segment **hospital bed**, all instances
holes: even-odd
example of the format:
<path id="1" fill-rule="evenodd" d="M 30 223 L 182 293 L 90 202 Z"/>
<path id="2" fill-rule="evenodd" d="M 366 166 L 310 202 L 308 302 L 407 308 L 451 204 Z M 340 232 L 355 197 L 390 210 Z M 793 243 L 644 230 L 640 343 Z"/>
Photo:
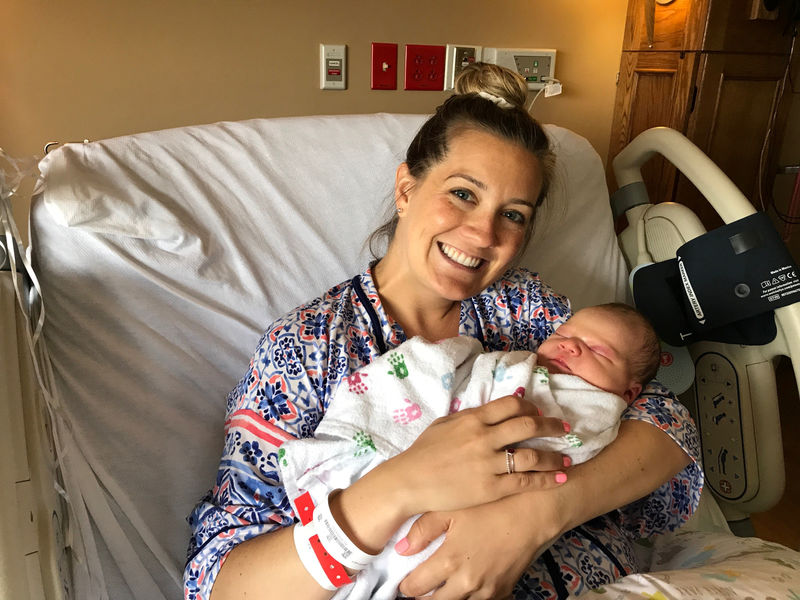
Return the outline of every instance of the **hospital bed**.
<path id="1" fill-rule="evenodd" d="M 221 448 L 226 393 L 239 381 L 266 323 L 365 267 L 370 257 L 361 242 L 387 215 L 397 163 L 425 116 L 379 114 L 250 120 L 181 128 L 87 143 L 68 143 L 50 151 L 39 164 L 30 217 L 30 247 L 22 249 L 5 202 L 0 275 L 0 395 L 0 598 L 48 598 L 174 599 L 182 596 L 181 577 L 189 533 L 185 516 L 213 483 Z M 664 236 L 652 231 L 660 212 L 628 186 L 624 205 L 633 229 L 623 237 L 622 247 L 637 249 L 627 261 L 616 240 L 602 162 L 587 140 L 561 127 L 546 125 L 557 155 L 557 177 L 522 263 L 572 299 L 574 308 L 614 300 L 630 301 L 629 270 L 635 265 L 669 259 L 677 248 L 703 232 L 696 222 L 687 234 L 684 214 Z M 629 576 L 597 592 L 608 598 L 721 596 L 720 590 L 756 597 L 797 598 L 800 593 L 800 553 L 777 544 L 732 535 L 712 493 L 705 491 L 699 513 L 681 531 L 636 544 L 653 574 Z M 639 159 L 654 150 L 649 142 L 622 157 L 622 186 L 636 185 Z M 30 165 L 5 161 L 3 196 L 7 201 Z M 782 487 L 780 468 L 777 486 L 760 506 L 749 488 L 746 505 L 731 499 L 729 508 L 744 513 L 774 501 Z M 789 353 L 782 338 L 757 363 L 769 362 L 775 353 Z M 747 407 L 762 402 L 758 385 L 747 399 Z M 787 316 L 781 327 L 796 327 Z"/>

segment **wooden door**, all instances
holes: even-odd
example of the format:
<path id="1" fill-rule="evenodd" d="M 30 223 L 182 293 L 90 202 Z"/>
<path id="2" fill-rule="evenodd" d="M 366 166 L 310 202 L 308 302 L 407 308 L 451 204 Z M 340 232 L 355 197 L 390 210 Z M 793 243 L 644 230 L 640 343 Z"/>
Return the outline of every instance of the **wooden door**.
<path id="1" fill-rule="evenodd" d="M 648 30 L 646 14 L 648 3 L 644 0 L 629 0 L 623 42 L 623 50 L 640 51 L 701 50 L 704 36 L 710 0 L 676 0 L 664 5 L 655 2 L 652 39 Z"/>
<path id="2" fill-rule="evenodd" d="M 780 95 L 788 55 L 703 54 L 701 58 L 697 78 L 697 96 L 694 109 L 689 118 L 686 135 L 724 171 L 757 209 L 764 210 L 762 203 L 771 192 L 777 157 L 769 155 L 769 148 L 780 148 L 791 94 Z M 675 199 L 693 209 L 708 229 L 722 224 L 716 213 L 688 180 L 680 175 Z"/>
<path id="3" fill-rule="evenodd" d="M 607 175 L 610 189 L 614 190 L 617 186 L 613 177 L 612 160 L 635 136 L 647 129 L 657 126 L 667 126 L 681 131 L 685 130 L 697 65 L 697 53 L 663 52 L 623 52 L 618 83 L 607 166 Z M 652 203 L 673 200 L 676 171 L 672 165 L 659 157 L 655 157 L 643 166 L 642 173 Z"/>

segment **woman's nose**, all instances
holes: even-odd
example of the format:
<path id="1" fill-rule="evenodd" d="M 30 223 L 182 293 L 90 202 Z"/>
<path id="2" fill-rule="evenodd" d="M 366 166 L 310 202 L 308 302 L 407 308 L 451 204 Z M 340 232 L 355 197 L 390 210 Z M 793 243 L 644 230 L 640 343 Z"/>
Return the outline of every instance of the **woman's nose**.
<path id="1" fill-rule="evenodd" d="M 497 233 L 495 220 L 492 216 L 482 215 L 477 212 L 471 216 L 467 226 L 468 232 L 474 242 L 480 247 L 486 248 L 495 246 L 497 242 Z"/>

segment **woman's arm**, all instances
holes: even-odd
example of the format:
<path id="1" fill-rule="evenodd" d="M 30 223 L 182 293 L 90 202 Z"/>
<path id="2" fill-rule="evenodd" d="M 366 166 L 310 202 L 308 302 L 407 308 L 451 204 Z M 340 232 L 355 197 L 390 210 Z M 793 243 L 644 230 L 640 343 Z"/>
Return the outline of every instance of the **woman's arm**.
<path id="1" fill-rule="evenodd" d="M 211 600 L 252 598 L 323 600 L 332 596 L 333 592 L 325 590 L 314 580 L 303 565 L 295 549 L 293 525 L 249 540 L 237 546 L 230 552 L 221 568 L 214 584 Z M 349 488 L 331 496 L 330 503 L 332 514 L 352 540 L 357 539 L 362 550 L 377 554 L 407 517 L 402 511 L 402 503 L 393 502 L 391 493 L 382 493 L 394 487 L 387 479 L 395 476 L 390 469 L 382 470 L 378 467 Z M 359 518 L 347 520 L 343 516 L 343 509 Z"/>
<path id="2" fill-rule="evenodd" d="M 630 503 L 652 492 L 678 473 L 691 463 L 691 458 L 673 439 L 651 424 L 643 421 L 626 420 L 622 422 L 616 440 L 594 458 L 571 469 L 569 481 L 561 489 L 552 491 L 558 496 L 561 509 L 561 533 L 595 517 Z"/>
<path id="3" fill-rule="evenodd" d="M 436 510 L 453 510 L 486 503 L 524 491 L 558 485 L 553 469 L 559 464 L 560 456 L 531 449 L 519 449 L 515 455 L 519 472 L 510 475 L 506 473 L 504 448 L 531 437 L 563 435 L 564 429 L 561 420 L 534 416 L 537 410 L 530 403 L 513 396 L 507 396 L 477 408 L 463 411 L 434 421 L 406 451 L 377 467 L 346 489 L 332 495 L 330 501 L 332 514 L 346 535 L 364 552 L 377 555 L 404 521 L 415 514 Z M 285 528 L 244 541 L 230 551 L 214 581 L 212 600 L 224 600 L 230 598 L 326 598 L 332 594 L 323 590 L 306 571 L 295 550 L 292 527 Z"/>
<path id="4" fill-rule="evenodd" d="M 409 546 L 402 554 L 412 554 L 421 550 L 443 533 L 448 534 L 444 544 L 431 558 L 409 575 L 400 587 L 400 591 L 409 596 L 419 596 L 435 588 L 444 580 L 448 584 L 432 596 L 435 600 L 477 593 L 500 597 L 507 596 L 528 564 L 564 532 L 593 518 L 645 496 L 682 470 L 691 460 L 685 451 L 660 429 L 647 422 L 628 420 L 622 423 L 616 440 L 591 460 L 570 469 L 568 482 L 559 487 L 528 492 L 502 499 L 492 504 L 463 511 L 425 514 L 412 527 L 407 538 Z"/>

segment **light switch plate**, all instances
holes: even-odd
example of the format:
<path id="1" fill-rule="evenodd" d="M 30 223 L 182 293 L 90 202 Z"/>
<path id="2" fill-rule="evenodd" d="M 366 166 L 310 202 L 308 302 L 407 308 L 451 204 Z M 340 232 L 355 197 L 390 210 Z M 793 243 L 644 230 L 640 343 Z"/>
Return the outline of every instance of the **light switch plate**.
<path id="1" fill-rule="evenodd" d="M 371 72 L 370 85 L 372 90 L 397 90 L 398 43 L 381 43 L 373 42 L 371 45 Z"/>

